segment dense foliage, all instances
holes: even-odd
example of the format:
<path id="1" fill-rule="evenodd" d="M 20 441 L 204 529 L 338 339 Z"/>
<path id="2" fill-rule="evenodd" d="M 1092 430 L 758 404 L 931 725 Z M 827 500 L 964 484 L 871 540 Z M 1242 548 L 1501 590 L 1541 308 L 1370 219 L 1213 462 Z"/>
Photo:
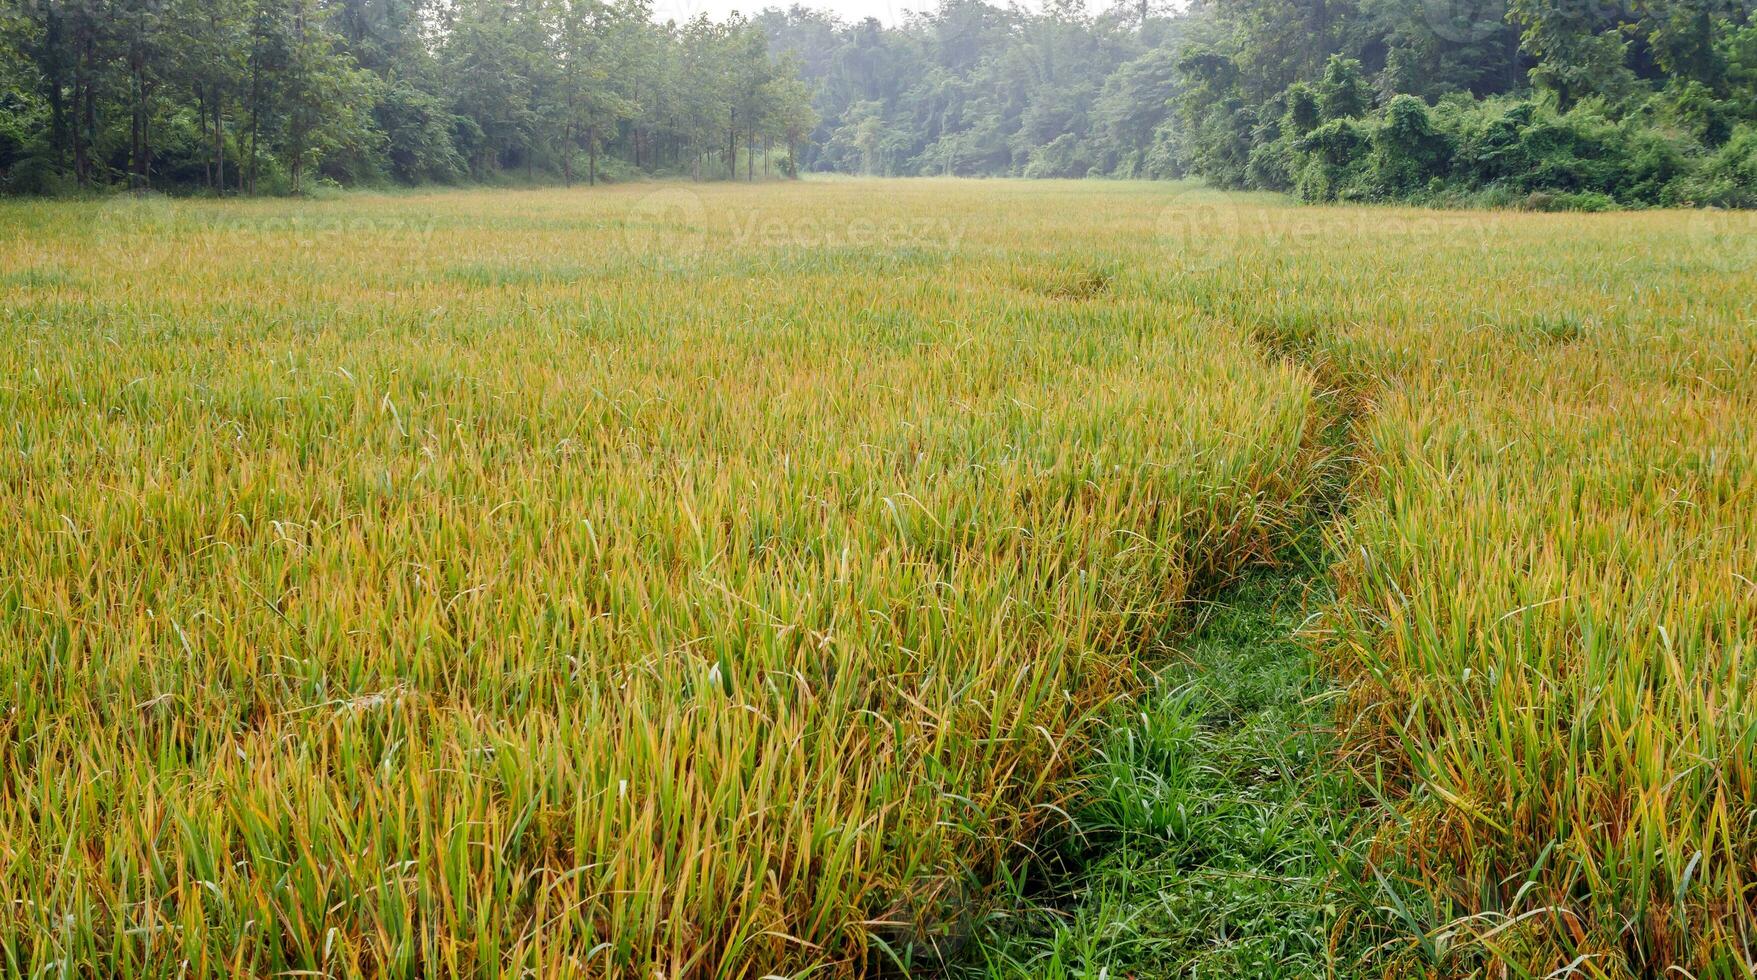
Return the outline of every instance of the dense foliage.
<path id="1" fill-rule="evenodd" d="M 1183 32 L 1206 17 L 1161 18 L 1125 6 L 1091 17 L 1079 0 L 1052 0 L 1040 16 L 975 0 L 947 0 L 937 11 L 890 30 L 871 20 L 845 27 L 825 14 L 796 6 L 785 12 L 770 9 L 757 18 L 778 51 L 795 56 L 813 90 L 822 122 L 809 155 L 811 168 L 888 175 L 946 174 L 1081 177 L 1091 174 L 1174 176 L 1179 167 L 1170 138 L 1170 104 L 1180 85 L 1176 56 Z"/>
<path id="2" fill-rule="evenodd" d="M 1041 14 L 976 0 L 950 0 L 893 28 L 797 6 L 728 20 L 657 24 L 644 0 L 0 0 L 0 188 L 30 192 L 103 185 L 300 191 L 316 176 L 341 183 L 588 178 L 645 172 L 710 177 L 808 169 L 882 175 L 1201 176 L 1220 186 L 1290 191 L 1307 200 L 1458 199 L 1582 209 L 1631 204 L 1757 204 L 1757 33 L 1750 0 L 1661 0 L 1583 4 L 1576 0 L 1337 0 L 1309 6 L 1278 0 L 1210 0 L 1171 15 L 1129 2 L 1094 15 L 1081 0 L 1049 0 Z"/>
<path id="3" fill-rule="evenodd" d="M 744 20 L 655 24 L 644 0 L 79 0 L 0 0 L 0 188 L 36 192 L 117 184 L 254 191 L 305 191 L 315 178 L 342 183 L 443 182 L 513 176 L 596 180 L 601 168 L 727 174 L 790 166 L 789 149 L 813 127 L 808 95 L 789 66 L 771 61 L 762 35 Z"/>
<path id="4" fill-rule="evenodd" d="M 1299 5 L 1281 0 L 1212 0 L 1170 17 L 1127 4 L 1091 17 L 1076 0 L 1052 0 L 1040 17 L 971 0 L 949 0 L 935 13 L 889 31 L 871 22 L 846 28 L 799 8 L 758 18 L 780 51 L 798 52 L 823 122 L 811 163 L 825 169 L 896 174 L 1011 174 L 1029 176 L 1202 176 L 1223 187 L 1289 190 L 1308 200 L 1442 198 L 1464 194 L 1538 206 L 1594 207 L 1622 203 L 1757 204 L 1757 32 L 1749 0 L 1694 0 L 1581 4 L 1574 0 L 1358 0 Z"/>
<path id="5" fill-rule="evenodd" d="M 1503 93 L 1494 84 L 1474 88 L 1459 77 L 1446 87 L 1427 74 L 1416 92 L 1403 91 L 1392 71 L 1397 61 L 1371 72 L 1362 60 L 1332 53 L 1314 82 L 1298 81 L 1257 101 L 1245 97 L 1236 58 L 1182 62 L 1202 74 L 1207 91 L 1186 92 L 1178 107 L 1194 167 L 1218 185 L 1292 191 L 1305 200 L 1446 199 L 1468 194 L 1489 202 L 1593 210 L 1624 204 L 1751 206 L 1757 203 L 1757 92 L 1740 72 L 1713 72 L 1713 84 L 1659 72 L 1647 79 L 1623 72 L 1577 93 L 1549 80 L 1560 70 L 1518 54 L 1533 85 Z M 1757 39 L 1757 31 L 1722 17 L 1715 32 L 1748 47 Z M 1522 52 L 1533 43 L 1528 29 Z"/>

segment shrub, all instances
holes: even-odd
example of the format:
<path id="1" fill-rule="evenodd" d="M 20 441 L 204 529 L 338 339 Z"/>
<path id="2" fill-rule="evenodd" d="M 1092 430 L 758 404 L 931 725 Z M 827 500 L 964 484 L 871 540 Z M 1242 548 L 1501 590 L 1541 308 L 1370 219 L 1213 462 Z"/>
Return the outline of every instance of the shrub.
<path id="1" fill-rule="evenodd" d="M 1283 126 L 1284 130 L 1290 130 L 1295 136 L 1304 136 L 1323 122 L 1317 94 L 1310 86 L 1303 83 L 1295 83 L 1286 90 L 1285 97 L 1286 112 Z"/>
<path id="2" fill-rule="evenodd" d="M 1373 134 L 1373 181 L 1381 194 L 1406 195 L 1426 186 L 1431 178 L 1443 175 L 1452 156 L 1453 144 L 1449 135 L 1435 128 L 1426 104 L 1413 96 L 1401 95 L 1393 99 L 1386 110 L 1384 122 Z"/>
<path id="3" fill-rule="evenodd" d="M 1625 167 L 1616 185 L 1609 193 L 1623 203 L 1647 205 L 1659 203 L 1667 186 L 1693 169 L 1687 142 L 1657 129 L 1625 124 L 1622 131 L 1626 156 Z"/>
<path id="4" fill-rule="evenodd" d="M 1540 117 L 1519 135 L 1519 145 L 1528 164 L 1514 179 L 1525 190 L 1581 191 L 1585 190 L 1608 191 L 1616 185 L 1617 154 L 1615 144 L 1615 128 L 1603 119 L 1570 112 L 1565 115 Z"/>
<path id="5" fill-rule="evenodd" d="M 1252 186 L 1269 190 L 1284 191 L 1292 189 L 1298 160 L 1290 140 L 1284 137 L 1253 147 L 1246 166 L 1247 178 Z"/>
<path id="6" fill-rule="evenodd" d="M 1365 125 L 1348 119 L 1337 119 L 1326 123 L 1295 143 L 1294 148 L 1301 156 L 1295 180 L 1295 191 L 1303 201 L 1324 201 L 1363 197 L 1367 156 L 1372 138 Z"/>
<path id="7" fill-rule="evenodd" d="M 1529 167 L 1528 149 L 1521 144 L 1521 134 L 1529 127 L 1536 112 L 1535 104 L 1523 101 L 1508 102 L 1498 100 L 1472 105 L 1459 112 L 1452 171 L 1469 186 L 1484 187 L 1510 180 Z"/>
<path id="8" fill-rule="evenodd" d="M 1323 78 L 1317 89 L 1318 107 L 1324 120 L 1353 119 L 1365 115 L 1371 106 L 1371 95 L 1359 61 L 1332 55 L 1326 65 Z"/>
<path id="9" fill-rule="evenodd" d="M 1061 178 L 1082 177 L 1092 168 L 1093 162 L 1082 139 L 1071 133 L 1063 133 L 1050 142 L 1032 150 L 1023 172 L 1024 176 L 1030 178 Z"/>
<path id="10" fill-rule="evenodd" d="M 1397 95 L 1375 113 L 1357 62 L 1332 57 L 1318 83 L 1296 83 L 1254 108 L 1237 98 L 1210 110 L 1197 127 L 1181 132 L 1188 168 L 1221 187 L 1289 190 L 1305 201 L 1372 199 L 1552 210 L 1599 210 L 1614 207 L 1692 204 L 1757 208 L 1757 137 L 1748 122 L 1727 130 L 1740 111 L 1737 99 L 1720 99 L 1702 85 L 1678 85 L 1636 107 L 1595 98 L 1581 101 L 1564 113 L 1551 104 L 1507 97 L 1480 99 L 1456 92 L 1432 106 L 1410 94 Z"/>
<path id="11" fill-rule="evenodd" d="M 1617 202 L 1608 195 L 1596 192 L 1571 192 L 1533 191 L 1516 203 L 1519 210 L 1543 212 L 1602 212 L 1620 209 Z"/>
<path id="12" fill-rule="evenodd" d="M 1660 198 L 1665 204 L 1743 208 L 1757 207 L 1757 128 L 1745 126 L 1739 128 L 1721 149 L 1701 163 L 1694 171 L 1675 180 L 1664 189 Z"/>
<path id="13" fill-rule="evenodd" d="M 1699 82 L 1693 80 L 1674 84 L 1654 100 L 1655 106 L 1685 128 L 1707 147 L 1723 146 L 1731 136 L 1737 120 L 1737 111 L 1733 103 L 1716 97 L 1708 87 Z"/>

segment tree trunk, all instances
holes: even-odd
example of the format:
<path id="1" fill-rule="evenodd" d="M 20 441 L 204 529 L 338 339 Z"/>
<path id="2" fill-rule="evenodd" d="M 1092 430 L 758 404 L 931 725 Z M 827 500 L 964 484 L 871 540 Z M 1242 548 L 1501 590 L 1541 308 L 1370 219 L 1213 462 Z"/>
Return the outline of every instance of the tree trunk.
<path id="1" fill-rule="evenodd" d="M 225 155 L 222 101 L 222 93 L 216 89 L 214 101 L 214 141 L 217 179 L 216 188 L 218 194 L 224 197 L 225 189 Z"/>
<path id="2" fill-rule="evenodd" d="M 755 138 L 754 124 L 747 124 L 747 182 L 754 182 Z"/>
<path id="3" fill-rule="evenodd" d="M 572 178 L 571 160 L 572 160 L 570 148 L 573 142 L 571 122 L 564 132 L 562 156 L 561 160 L 564 179 L 564 187 L 571 188 Z"/>
<path id="4" fill-rule="evenodd" d="M 247 194 L 254 196 L 257 188 L 258 159 L 259 107 L 260 100 L 258 68 L 257 59 L 253 50 L 251 60 L 251 94 L 248 181 L 245 189 Z"/>
<path id="5" fill-rule="evenodd" d="M 131 175 L 130 179 L 131 189 L 138 193 L 146 189 L 149 175 L 147 102 L 149 91 L 145 75 L 145 57 L 137 42 L 130 48 L 129 59 L 132 98 L 130 162 Z"/>
<path id="6" fill-rule="evenodd" d="M 197 118 L 203 143 L 208 141 L 208 126 L 210 118 L 207 112 L 205 96 L 205 87 L 199 84 L 194 87 L 197 104 Z M 214 188 L 214 173 L 213 160 L 211 156 L 204 161 L 204 183 L 210 191 Z"/>
<path id="7" fill-rule="evenodd" d="M 729 179 L 736 180 L 736 140 L 737 134 L 735 122 L 736 118 L 735 111 L 732 116 L 733 124 L 729 124 L 728 137 L 728 173 Z"/>
<path id="8" fill-rule="evenodd" d="M 51 119 L 51 142 L 54 148 L 55 162 L 58 167 L 64 164 L 66 159 L 65 152 L 69 140 L 60 81 L 56 79 L 47 84 Z"/>
<path id="9" fill-rule="evenodd" d="M 91 26 L 85 23 L 80 30 L 79 52 L 76 59 L 75 75 L 73 139 L 74 166 L 77 182 L 81 188 L 89 188 L 92 176 L 92 162 L 90 156 L 90 140 L 96 131 L 95 100 L 91 78 L 92 61 L 95 55 L 95 41 Z"/>
<path id="10" fill-rule="evenodd" d="M 595 186 L 596 180 L 596 171 L 598 148 L 597 149 L 596 129 L 595 125 L 587 128 L 587 136 L 589 163 L 589 186 Z"/>
<path id="11" fill-rule="evenodd" d="M 142 132 L 142 123 L 138 80 L 137 76 L 131 79 L 130 92 L 131 110 L 130 117 L 129 172 L 129 184 L 130 190 L 138 193 L 140 189 Z"/>
<path id="12" fill-rule="evenodd" d="M 97 163 L 93 160 L 92 149 L 97 130 L 95 85 L 89 76 L 84 83 L 82 117 L 80 124 L 81 133 L 80 144 L 80 184 L 88 187 L 93 183 Z"/>
<path id="13" fill-rule="evenodd" d="M 43 80 L 45 93 L 50 107 L 51 135 L 55 163 L 58 168 L 65 163 L 67 150 L 71 141 L 63 95 L 63 70 L 61 34 L 61 17 L 52 16 L 47 19 L 44 47 L 52 59 L 51 65 Z"/>

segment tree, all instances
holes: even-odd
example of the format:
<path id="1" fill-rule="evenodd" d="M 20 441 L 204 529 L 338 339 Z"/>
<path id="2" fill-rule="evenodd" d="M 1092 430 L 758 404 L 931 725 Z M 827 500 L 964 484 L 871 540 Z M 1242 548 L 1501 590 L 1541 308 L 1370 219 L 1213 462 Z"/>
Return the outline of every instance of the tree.
<path id="1" fill-rule="evenodd" d="M 789 70 L 792 66 L 790 59 L 784 59 L 781 68 L 768 82 L 765 100 L 770 109 L 768 133 L 784 142 L 787 148 L 785 172 L 788 177 L 798 177 L 798 148 L 817 125 L 819 118 L 812 104 L 812 93 L 795 71 Z"/>
<path id="2" fill-rule="evenodd" d="M 1179 80 L 1176 55 L 1168 48 L 1155 48 L 1122 65 L 1107 78 L 1091 114 L 1111 163 L 1132 174 L 1142 167 L 1154 140 L 1154 134 L 1170 115 L 1172 102 L 1178 92 Z"/>
<path id="3" fill-rule="evenodd" d="M 751 180 L 785 154 L 784 171 L 829 170 L 879 174 L 1198 175 L 1222 187 L 1298 189 L 1419 196 L 1438 178 L 1478 189 L 1489 182 L 1602 187 L 1652 202 L 1675 173 L 1699 166 L 1757 119 L 1757 35 L 1751 0 L 1633 0 L 1607 7 L 1552 0 L 1205 0 L 1173 14 L 1131 1 L 1095 13 L 1081 0 L 1047 0 L 1040 13 L 987 0 L 948 0 L 893 27 L 793 6 L 746 17 L 654 24 L 649 0 L 0 0 L 0 190 L 49 191 L 62 186 L 305 192 L 318 179 L 343 183 L 523 179 L 598 182 L 620 162 L 649 173 Z M 1346 150 L 1364 155 L 1314 177 L 1311 137 L 1322 129 L 1325 161 Z M 1455 167 L 1410 162 L 1417 146 L 1455 146 Z M 1738 194 L 1678 189 L 1674 199 L 1742 199 Z"/>
<path id="4" fill-rule="evenodd" d="M 1628 42 L 1621 32 L 1620 24 L 1605 7 L 1544 0 L 1509 0 L 1509 18 L 1522 28 L 1521 48 L 1536 61 L 1529 74 L 1534 85 L 1553 94 L 1559 107 L 1565 109 L 1584 97 L 1596 95 L 1619 100 L 1633 88 L 1634 74 L 1627 66 Z"/>
<path id="5" fill-rule="evenodd" d="M 1354 119 L 1365 115 L 1372 103 L 1371 93 L 1365 81 L 1360 61 L 1332 55 L 1326 63 L 1322 79 L 1316 86 L 1317 107 L 1323 120 Z"/>
<path id="6" fill-rule="evenodd" d="M 14 188 L 21 164 L 44 150 L 41 144 L 44 132 L 55 128 L 57 122 L 47 116 L 45 101 L 26 68 L 30 61 L 25 49 L 32 34 L 30 22 L 24 11 L 0 5 L 0 191 Z"/>
<path id="7" fill-rule="evenodd" d="M 678 86 L 681 110 L 675 124 L 683 143 L 688 148 L 692 178 L 701 180 L 703 157 L 713 150 L 717 133 L 724 127 L 730 133 L 733 109 L 732 94 L 726 82 L 730 75 L 726 57 L 728 27 L 714 23 L 705 16 L 699 15 L 683 26 L 680 34 Z"/>
<path id="8" fill-rule="evenodd" d="M 315 170 L 328 154 L 370 146 L 375 135 L 368 125 L 369 83 L 365 75 L 339 47 L 338 38 L 325 28 L 322 11 L 314 0 L 286 0 L 286 33 L 285 56 L 279 81 L 285 117 L 278 152 L 287 163 L 292 194 L 303 192 L 307 175 Z"/>
<path id="9" fill-rule="evenodd" d="M 535 54 L 528 47 L 531 38 L 541 33 L 520 22 L 529 9 L 495 0 L 464 0 L 455 12 L 456 19 L 439 57 L 451 85 L 453 112 L 467 121 L 458 149 L 467 157 L 472 175 L 481 180 L 517 158 L 521 151 L 528 152 L 539 119 L 532 103 L 533 83 L 529 72 Z"/>
<path id="10" fill-rule="evenodd" d="M 598 0 L 556 0 L 557 22 L 553 28 L 559 70 L 556 101 L 562 145 L 560 155 L 564 180 L 571 185 L 573 178 L 572 164 L 574 152 L 583 145 L 589 157 L 589 183 L 597 183 L 597 160 L 603 129 L 632 114 L 632 105 L 610 86 L 613 67 L 608 25 L 615 12 Z"/>
<path id="11" fill-rule="evenodd" d="M 173 59 L 172 72 L 176 87 L 193 95 L 199 127 L 209 154 L 206 164 L 206 186 L 217 195 L 226 191 L 226 113 L 241 96 L 247 75 L 247 42 L 250 14 L 247 0 L 181 0 L 171 5 L 166 25 Z"/>

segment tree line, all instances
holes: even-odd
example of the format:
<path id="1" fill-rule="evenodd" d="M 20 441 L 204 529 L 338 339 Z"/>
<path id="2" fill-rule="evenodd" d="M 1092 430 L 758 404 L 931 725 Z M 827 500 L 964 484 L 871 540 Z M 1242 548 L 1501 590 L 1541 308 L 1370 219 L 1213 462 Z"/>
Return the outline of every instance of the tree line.
<path id="1" fill-rule="evenodd" d="M 892 27 L 797 6 L 716 22 L 655 23 L 647 0 L 0 0 L 0 188 L 34 192 L 112 186 L 263 192 L 303 191 L 319 180 L 343 184 L 623 178 L 643 173 L 728 178 L 811 170 L 893 175 L 1200 177 L 1224 187 L 1287 191 L 1309 200 L 1427 200 L 1588 207 L 1662 203 L 1757 207 L 1757 0 L 1199 0 L 1177 11 L 1134 0 L 1095 12 L 1079 0 L 1046 0 L 1040 13 L 980 0 L 947 0 Z"/>
<path id="2" fill-rule="evenodd" d="M 936 12 L 888 29 L 873 22 L 842 26 L 822 13 L 798 7 L 757 16 L 775 50 L 793 54 L 814 90 L 821 120 L 808 161 L 813 168 L 888 174 L 1175 177 L 1195 174 L 1223 187 L 1289 191 L 1309 200 L 1421 200 L 1586 208 L 1633 204 L 1757 205 L 1757 32 L 1751 0 L 1201 0 L 1169 14 L 1141 0 L 1092 14 L 1079 0 L 1047 0 L 1040 15 L 976 0 L 945 0 Z"/>
<path id="3" fill-rule="evenodd" d="M 0 184 L 13 191 L 44 192 L 117 186 L 250 193 L 300 193 L 321 180 L 338 184 L 534 180 L 587 181 L 639 171 L 738 176 L 792 169 L 793 151 L 815 126 L 811 96 L 790 64 L 772 57 L 762 31 L 743 19 L 655 24 L 646 0 L 0 0 Z"/>
<path id="4" fill-rule="evenodd" d="M 1182 57 L 1184 87 L 1174 109 L 1189 165 L 1221 185 L 1289 190 L 1308 200 L 1401 199 L 1525 204 L 1545 208 L 1601 209 L 1626 204 L 1757 206 L 1757 32 L 1751 0 L 1326 0 L 1312 8 L 1277 0 L 1229 0 L 1214 19 L 1213 33 L 1188 46 Z"/>

